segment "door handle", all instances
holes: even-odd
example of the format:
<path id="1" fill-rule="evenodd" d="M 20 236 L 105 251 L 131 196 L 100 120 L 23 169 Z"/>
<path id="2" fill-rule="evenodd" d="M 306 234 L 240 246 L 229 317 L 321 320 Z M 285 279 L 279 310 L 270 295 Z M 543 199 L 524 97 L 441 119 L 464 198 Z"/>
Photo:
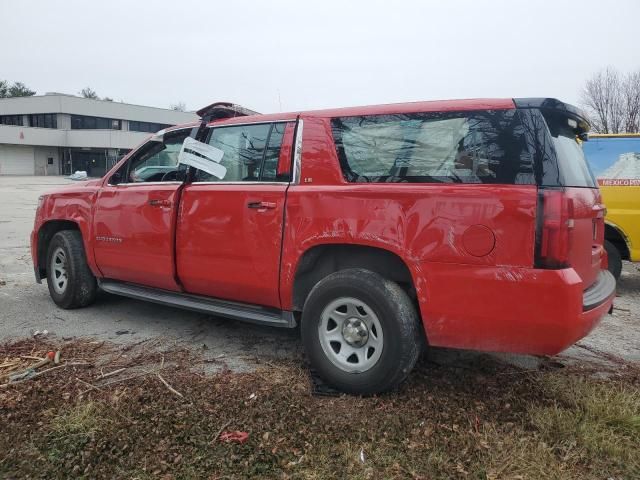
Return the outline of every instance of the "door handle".
<path id="1" fill-rule="evenodd" d="M 149 200 L 148 204 L 151 206 L 160 207 L 171 207 L 172 204 L 171 201 L 167 200 L 155 199 L 151 199 L 153 200 Z"/>
<path id="2" fill-rule="evenodd" d="M 271 209 L 275 209 L 276 207 L 276 203 L 274 202 L 270 202 L 260 201 L 258 202 L 249 202 L 247 205 L 248 208 L 262 210 Z"/>

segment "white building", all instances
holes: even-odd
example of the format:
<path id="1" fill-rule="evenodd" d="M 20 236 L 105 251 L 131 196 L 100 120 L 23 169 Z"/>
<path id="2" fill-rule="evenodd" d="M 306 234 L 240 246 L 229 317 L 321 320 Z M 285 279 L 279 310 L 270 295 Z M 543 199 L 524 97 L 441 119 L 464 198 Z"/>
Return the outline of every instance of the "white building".
<path id="1" fill-rule="evenodd" d="M 41 96 L 7 98 L 0 99 L 0 175 L 67 175 L 77 170 L 86 170 L 89 176 L 99 177 L 128 151 L 142 142 L 149 134 L 171 125 L 194 121 L 199 118 L 195 113 L 83 98 L 64 94 L 48 93 Z"/>

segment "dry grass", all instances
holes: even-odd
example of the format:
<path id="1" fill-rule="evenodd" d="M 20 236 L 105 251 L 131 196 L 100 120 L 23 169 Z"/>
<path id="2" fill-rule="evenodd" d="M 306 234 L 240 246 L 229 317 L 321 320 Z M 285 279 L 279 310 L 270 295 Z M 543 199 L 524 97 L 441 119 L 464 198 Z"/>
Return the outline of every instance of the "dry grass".
<path id="1" fill-rule="evenodd" d="M 0 417 L 3 423 L 0 439 L 0 477 L 5 478 L 296 478 L 356 478 L 567 479 L 640 478 L 639 459 L 640 378 L 637 369 L 630 367 L 625 375 L 599 381 L 583 371 L 523 372 L 487 359 L 467 366 L 445 367 L 422 362 L 406 384 L 397 392 L 372 398 L 311 396 L 307 370 L 294 363 L 274 363 L 253 373 L 236 374 L 225 371 L 211 377 L 193 366 L 198 357 L 182 350 L 166 351 L 162 377 L 185 398 L 175 395 L 153 374 L 162 363 L 162 354 L 152 350 L 123 352 L 109 345 L 99 347 L 79 342 L 61 346 L 66 358 L 103 359 L 107 366 L 64 370 L 0 390 Z M 226 429 L 248 431 L 250 440 L 243 445 L 221 443 L 214 438 L 226 423 Z M 0 347 L 0 356 L 11 357 L 35 346 L 25 343 Z M 127 367 L 126 372 L 97 381 L 101 373 Z M 99 389 L 87 387 L 83 382 L 95 384 Z"/>
<path id="2" fill-rule="evenodd" d="M 66 408 L 54 416 L 49 424 L 51 439 L 54 441 L 69 436 L 75 435 L 86 436 L 86 437 L 95 435 L 101 427 L 108 425 L 109 421 L 108 417 L 102 415 L 100 403 L 89 400 Z"/>
<path id="3" fill-rule="evenodd" d="M 556 454 L 576 464 L 589 465 L 589 458 L 608 459 L 612 468 L 634 474 L 636 478 L 640 478 L 640 392 L 636 385 L 628 385 L 617 383 L 595 383 L 584 378 L 568 378 L 556 375 L 544 378 L 540 381 L 549 396 L 555 400 L 551 406 L 533 406 L 529 412 L 532 423 L 540 433 L 542 439 L 549 444 Z"/>

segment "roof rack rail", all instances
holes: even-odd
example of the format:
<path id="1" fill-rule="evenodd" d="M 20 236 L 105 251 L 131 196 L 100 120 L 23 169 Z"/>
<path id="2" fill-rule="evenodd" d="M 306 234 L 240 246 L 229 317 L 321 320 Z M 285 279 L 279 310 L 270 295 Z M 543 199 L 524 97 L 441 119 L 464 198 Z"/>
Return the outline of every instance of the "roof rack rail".
<path id="1" fill-rule="evenodd" d="M 203 121 L 208 121 L 243 116 L 256 115 L 258 112 L 251 110 L 240 105 L 229 102 L 215 102 L 196 111 Z"/>

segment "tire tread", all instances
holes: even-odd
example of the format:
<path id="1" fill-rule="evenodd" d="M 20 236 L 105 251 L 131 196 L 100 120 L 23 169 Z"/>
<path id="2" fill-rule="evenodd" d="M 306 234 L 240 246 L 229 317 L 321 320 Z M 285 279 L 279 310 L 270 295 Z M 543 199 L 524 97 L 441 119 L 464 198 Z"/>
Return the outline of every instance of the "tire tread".
<path id="1" fill-rule="evenodd" d="M 51 272 L 47 272 L 47 277 L 50 294 L 55 303 L 62 308 L 67 309 L 81 308 L 87 306 L 93 302 L 95 298 L 97 290 L 97 282 L 87 263 L 85 251 L 81 233 L 76 230 L 62 230 L 54 235 L 49 245 L 47 256 L 47 270 L 50 266 L 51 262 L 51 257 L 55 248 L 60 245 L 66 250 L 70 280 L 67 288 L 71 288 L 71 292 L 66 292 L 61 295 L 57 294 L 53 289 L 51 282 Z"/>
<path id="2" fill-rule="evenodd" d="M 388 280 L 376 273 L 362 268 L 351 268 L 332 273 L 317 283 L 310 292 L 305 302 L 301 326 L 304 345 L 313 367 L 325 382 L 336 388 L 349 393 L 365 395 L 376 394 L 393 389 L 406 379 L 416 363 L 421 352 L 423 342 L 420 319 L 413 303 L 406 292 L 395 282 Z M 335 370 L 316 344 L 317 340 L 317 319 L 321 305 L 321 299 L 333 288 L 356 287 L 362 291 L 367 292 L 383 304 L 387 311 L 393 314 L 395 325 L 393 335 L 400 340 L 392 357 L 385 356 L 390 365 L 382 366 L 376 373 L 370 372 L 355 374 L 363 376 L 361 381 L 355 377 L 351 377 L 353 381 L 348 381 L 348 375 L 339 372 L 335 375 L 327 373 Z M 372 369 L 378 369 L 377 365 Z M 365 381 L 365 375 L 369 380 Z"/>

